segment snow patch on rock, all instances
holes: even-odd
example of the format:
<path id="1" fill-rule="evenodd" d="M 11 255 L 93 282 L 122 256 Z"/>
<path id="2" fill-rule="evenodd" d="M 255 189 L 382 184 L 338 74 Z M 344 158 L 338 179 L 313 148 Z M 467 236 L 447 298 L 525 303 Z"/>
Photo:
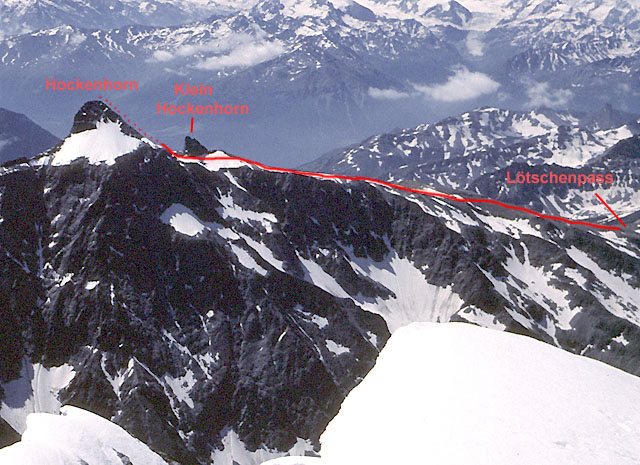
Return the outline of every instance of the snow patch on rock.
<path id="1" fill-rule="evenodd" d="M 171 226 L 178 232 L 192 237 L 198 235 L 206 229 L 206 226 L 200 221 L 192 210 L 181 204 L 172 204 L 161 216 L 160 218 L 162 222 Z"/>
<path id="2" fill-rule="evenodd" d="M 424 274 L 415 265 L 405 258 L 400 258 L 395 251 L 382 262 L 376 262 L 370 259 L 357 257 L 351 253 L 350 265 L 356 273 L 371 278 L 391 291 L 396 295 L 386 299 L 377 296 L 375 301 L 361 296 L 356 297 L 356 301 L 363 309 L 382 315 L 392 333 L 399 328 L 414 322 L 446 322 L 463 307 L 464 301 L 449 287 L 441 287 L 428 283 Z"/>
<path id="3" fill-rule="evenodd" d="M 255 451 L 250 451 L 234 430 L 228 430 L 222 440 L 223 449 L 214 451 L 211 457 L 212 463 L 219 465 L 234 465 L 238 464 L 247 465 L 258 465 L 266 461 L 270 461 L 276 458 L 287 455 L 300 456 L 313 452 L 313 447 L 309 440 L 305 440 L 298 438 L 295 444 L 289 451 L 284 453 L 260 448 Z M 297 457 L 289 457 L 289 459 L 297 459 Z M 289 465 L 296 462 L 289 461 Z"/>
<path id="4" fill-rule="evenodd" d="M 79 158 L 86 158 L 90 164 L 98 165 L 102 163 L 113 165 L 118 157 L 136 150 L 141 143 L 140 139 L 124 134 L 119 123 L 100 121 L 96 123 L 96 128 L 73 134 L 67 137 L 60 148 L 53 156 L 51 163 L 55 166 L 66 165 Z"/>

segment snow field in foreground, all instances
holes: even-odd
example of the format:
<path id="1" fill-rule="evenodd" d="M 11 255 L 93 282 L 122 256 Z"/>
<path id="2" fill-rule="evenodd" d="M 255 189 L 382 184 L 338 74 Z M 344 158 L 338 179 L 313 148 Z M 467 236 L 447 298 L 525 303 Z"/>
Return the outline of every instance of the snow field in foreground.
<path id="1" fill-rule="evenodd" d="M 42 413 L 34 413 L 27 417 L 27 429 L 20 442 L 0 450 L 0 465 L 69 465 L 73 464 L 102 465 L 122 465 L 128 462 L 120 457 L 127 457 L 132 465 L 167 465 L 165 461 L 141 442 L 131 436 L 121 428 L 107 420 L 89 412 L 74 407 L 66 406 L 61 408 L 61 415 Z"/>
<path id="2" fill-rule="evenodd" d="M 27 429 L 27 418 L 29 414 L 36 412 L 58 414 L 61 406 L 57 394 L 69 384 L 75 375 L 73 367 L 67 364 L 56 367 L 46 368 L 38 363 L 33 364 L 24 359 L 21 371 L 21 376 L 15 380 L 1 385 L 5 395 L 0 403 L 0 417 L 10 425 L 17 433 L 21 434 Z"/>
<path id="3" fill-rule="evenodd" d="M 603 363 L 573 354 L 527 337 L 492 330 L 461 323 L 415 323 L 397 330 L 384 348 L 374 368 L 349 395 L 321 438 L 322 465 L 366 464 L 370 465 L 411 464 L 462 465 L 537 465 L 542 464 L 585 465 L 628 465 L 640 463 L 640 379 Z M 315 464 L 320 462 L 304 457 L 271 460 L 268 465 Z"/>

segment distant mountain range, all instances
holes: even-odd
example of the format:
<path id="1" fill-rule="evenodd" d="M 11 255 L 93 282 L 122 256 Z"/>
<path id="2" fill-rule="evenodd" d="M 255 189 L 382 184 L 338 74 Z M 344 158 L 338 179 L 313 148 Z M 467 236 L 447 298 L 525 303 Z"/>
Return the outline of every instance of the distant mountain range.
<path id="1" fill-rule="evenodd" d="M 640 125 L 635 115 L 617 111 L 609 105 L 594 113 L 576 113 L 558 111 L 547 108 L 524 112 L 487 108 L 472 111 L 434 123 L 374 136 L 344 149 L 336 150 L 301 168 L 306 170 L 377 178 L 410 186 L 433 187 L 437 189 L 469 191 L 469 195 L 488 198 L 531 208 L 536 211 L 578 219 L 614 219 L 593 193 L 599 190 L 619 214 L 633 223 L 638 221 L 640 158 Z M 603 181 L 608 174 L 612 182 L 556 183 L 516 183 L 518 173 L 540 176 L 553 174 L 569 176 L 600 176 Z"/>
<path id="2" fill-rule="evenodd" d="M 481 105 L 526 110 L 544 105 L 593 112 L 607 103 L 631 113 L 640 104 L 638 8 L 624 1 L 582 1 L 398 2 L 303 0 L 268 0 L 239 4 L 185 3 L 183 14 L 166 13 L 170 20 L 194 22 L 169 26 L 153 26 L 163 22 L 128 10 L 171 11 L 175 3 L 127 2 L 73 8 L 55 4 L 11 2 L 6 23 L 22 24 L 34 8 L 36 18 L 59 18 L 53 23 L 36 26 L 45 28 L 0 39 L 0 85 L 14 91 L 0 95 L 0 105 L 32 114 L 37 104 L 49 130 L 60 134 L 65 130 L 55 115 L 60 111 L 71 112 L 94 94 L 45 91 L 45 78 L 74 79 L 139 79 L 139 92 L 108 95 L 144 121 L 148 131 L 176 145 L 189 123 L 188 118 L 156 115 L 156 102 L 185 100 L 172 94 L 174 82 L 211 83 L 216 101 L 250 105 L 249 117 L 196 118 L 196 131 L 204 143 L 275 164 L 293 166 L 368 135 L 437 120 Z M 222 9 L 221 15 L 190 14 L 191 9 Z"/>
<path id="3" fill-rule="evenodd" d="M 4 0 L 0 6 L 0 14 L 3 19 L 3 27 L 0 33 L 0 38 L 68 25 L 92 28 L 115 28 L 133 24 L 154 25 L 176 25 L 223 12 L 229 12 L 229 8 L 221 4 L 205 0 L 189 0 L 180 2 L 171 0 L 147 1 L 115 0 L 64 0 L 53 2 L 43 2 L 35 0 Z"/>

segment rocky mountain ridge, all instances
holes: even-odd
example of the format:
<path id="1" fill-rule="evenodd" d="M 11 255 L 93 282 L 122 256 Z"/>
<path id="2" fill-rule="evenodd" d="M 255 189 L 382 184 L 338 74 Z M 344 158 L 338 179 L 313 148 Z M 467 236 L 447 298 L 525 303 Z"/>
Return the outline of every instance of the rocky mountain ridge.
<path id="1" fill-rule="evenodd" d="M 619 112 L 608 106 L 594 113 L 561 112 L 545 108 L 536 111 L 522 112 L 493 108 L 482 108 L 438 122 L 374 136 L 350 147 L 332 152 L 302 167 L 314 171 L 372 177 L 406 185 L 449 190 L 467 190 L 469 194 L 527 207 L 535 211 L 577 219 L 604 219 L 608 214 L 593 192 L 597 189 L 610 200 L 613 209 L 634 222 L 637 210 L 638 190 L 637 139 L 640 129 L 637 117 Z M 554 174 L 577 177 L 600 176 L 603 181 L 566 184 L 517 183 L 518 176 L 526 177 L 527 173 L 537 176 Z"/>
<path id="2" fill-rule="evenodd" d="M 635 374 L 640 374 L 640 304 L 638 300 L 640 239 L 627 231 L 606 232 L 549 221 L 495 208 L 403 193 L 367 183 L 317 179 L 263 170 L 236 160 L 180 161 L 136 132 L 101 102 L 88 102 L 78 113 L 69 137 L 43 157 L 6 166 L 0 170 L 0 263 L 0 311 L 4 322 L 0 339 L 1 418 L 18 433 L 28 411 L 55 411 L 61 404 L 85 408 L 116 423 L 174 464 L 229 463 L 252 465 L 290 451 L 296 455 L 317 453 L 319 437 L 345 397 L 373 365 L 390 332 L 412 321 L 464 321 L 501 330 L 526 334 L 568 350 L 601 360 Z"/>

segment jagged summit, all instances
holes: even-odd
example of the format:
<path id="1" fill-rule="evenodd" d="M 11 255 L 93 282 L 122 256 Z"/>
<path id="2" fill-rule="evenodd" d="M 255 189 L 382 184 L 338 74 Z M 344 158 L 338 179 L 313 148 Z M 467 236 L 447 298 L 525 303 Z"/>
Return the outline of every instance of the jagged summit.
<path id="1" fill-rule="evenodd" d="M 211 152 L 210 150 L 199 142 L 198 140 L 189 136 L 185 136 L 184 151 L 185 155 L 198 156 L 205 155 Z"/>
<path id="2" fill-rule="evenodd" d="M 150 140 L 145 138 L 137 131 L 123 120 L 120 116 L 107 105 L 100 101 L 89 101 L 84 104 L 76 114 L 70 133 L 60 144 L 52 149 L 49 154 L 54 156 L 50 162 L 54 165 L 64 165 L 72 162 L 77 159 L 85 159 L 91 164 L 99 164 L 104 163 L 111 165 L 115 163 L 115 159 L 137 149 L 142 144 L 150 144 Z"/>
<path id="3" fill-rule="evenodd" d="M 95 100 L 86 102 L 76 114 L 73 123 L 70 134 L 76 134 L 87 130 L 96 129 L 98 122 L 111 122 L 120 124 L 122 133 L 126 135 L 141 139 L 142 135 L 131 126 L 124 121 L 121 117 L 106 104 L 101 101 Z"/>

